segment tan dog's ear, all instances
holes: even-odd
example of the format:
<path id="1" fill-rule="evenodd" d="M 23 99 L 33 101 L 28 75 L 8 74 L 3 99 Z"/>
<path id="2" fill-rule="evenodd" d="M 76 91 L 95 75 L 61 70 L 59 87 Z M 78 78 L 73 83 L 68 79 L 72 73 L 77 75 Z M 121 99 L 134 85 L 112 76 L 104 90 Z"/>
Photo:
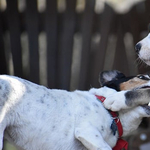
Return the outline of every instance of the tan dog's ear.
<path id="1" fill-rule="evenodd" d="M 100 76 L 99 81 L 101 86 L 103 86 L 107 85 L 107 83 L 111 81 L 121 79 L 119 78 L 123 78 L 126 76 L 124 74 L 117 70 L 114 70 L 110 71 L 104 71 L 100 73 Z"/>

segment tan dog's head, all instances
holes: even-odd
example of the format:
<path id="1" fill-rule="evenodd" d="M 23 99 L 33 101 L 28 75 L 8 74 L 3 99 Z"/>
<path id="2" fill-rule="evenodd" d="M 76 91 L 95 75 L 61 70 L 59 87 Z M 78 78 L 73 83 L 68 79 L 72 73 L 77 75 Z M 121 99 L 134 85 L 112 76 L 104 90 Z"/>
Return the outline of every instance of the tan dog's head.
<path id="1" fill-rule="evenodd" d="M 106 86 L 114 89 L 118 91 L 127 90 L 134 90 L 144 88 L 150 88 L 150 76 L 146 74 L 144 75 L 145 74 L 140 75 L 127 77 L 122 73 L 116 70 L 112 70 L 114 71 L 105 71 L 100 74 L 100 82 L 101 86 Z"/>
<path id="2" fill-rule="evenodd" d="M 136 90 L 140 91 L 137 89 L 150 89 L 150 76 L 147 74 L 142 74 L 140 75 L 127 77 L 122 73 L 116 70 L 112 70 L 114 71 L 105 71 L 100 74 L 100 82 L 101 86 L 104 86 L 112 88 L 118 91 L 127 90 Z M 145 111 L 149 118 L 150 112 L 150 101 L 148 104 L 142 105 L 142 109 L 143 107 Z M 145 118 L 141 126 L 146 126 L 148 122 L 149 121 Z M 134 109 L 133 111 L 135 111 Z M 145 117 L 147 117 L 146 115 Z"/>

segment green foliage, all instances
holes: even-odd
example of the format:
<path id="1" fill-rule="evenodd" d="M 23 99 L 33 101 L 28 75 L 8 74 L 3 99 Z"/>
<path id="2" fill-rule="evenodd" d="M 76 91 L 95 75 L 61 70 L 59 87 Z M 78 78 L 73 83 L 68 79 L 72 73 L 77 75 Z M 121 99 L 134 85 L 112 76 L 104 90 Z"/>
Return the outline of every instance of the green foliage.
<path id="1" fill-rule="evenodd" d="M 17 150 L 13 145 L 6 141 L 4 141 L 4 146 L 3 150 Z"/>

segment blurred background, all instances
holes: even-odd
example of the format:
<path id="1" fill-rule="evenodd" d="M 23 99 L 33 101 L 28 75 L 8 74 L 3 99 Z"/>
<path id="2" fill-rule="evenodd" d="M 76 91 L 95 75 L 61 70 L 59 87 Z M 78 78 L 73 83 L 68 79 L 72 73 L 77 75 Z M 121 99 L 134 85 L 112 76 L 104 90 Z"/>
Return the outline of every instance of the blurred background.
<path id="1" fill-rule="evenodd" d="M 6 74 L 15 75 L 46 86 L 50 88 L 54 88 L 70 90 L 80 89 L 81 90 L 87 90 L 92 87 L 100 87 L 98 80 L 100 71 L 109 70 L 116 69 L 121 71 L 128 76 L 150 71 L 150 68 L 138 60 L 134 48 L 135 44 L 149 33 L 148 29 L 150 17 L 150 0 L 0 0 L 0 74 Z M 150 150 L 150 119 L 144 119 L 139 129 L 126 138 L 129 143 L 129 150 Z M 4 144 L 4 150 L 17 150 L 9 143 L 5 141 Z"/>

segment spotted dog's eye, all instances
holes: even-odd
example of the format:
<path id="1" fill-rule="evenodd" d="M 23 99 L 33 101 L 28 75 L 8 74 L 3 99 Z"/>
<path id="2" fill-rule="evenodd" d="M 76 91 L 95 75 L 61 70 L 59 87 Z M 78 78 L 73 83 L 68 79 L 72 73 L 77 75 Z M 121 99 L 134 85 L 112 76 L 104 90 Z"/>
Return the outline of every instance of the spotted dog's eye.
<path id="1" fill-rule="evenodd" d="M 146 76 L 142 75 L 140 75 L 136 76 L 140 79 L 145 80 L 150 80 L 149 76 L 147 74 Z"/>

